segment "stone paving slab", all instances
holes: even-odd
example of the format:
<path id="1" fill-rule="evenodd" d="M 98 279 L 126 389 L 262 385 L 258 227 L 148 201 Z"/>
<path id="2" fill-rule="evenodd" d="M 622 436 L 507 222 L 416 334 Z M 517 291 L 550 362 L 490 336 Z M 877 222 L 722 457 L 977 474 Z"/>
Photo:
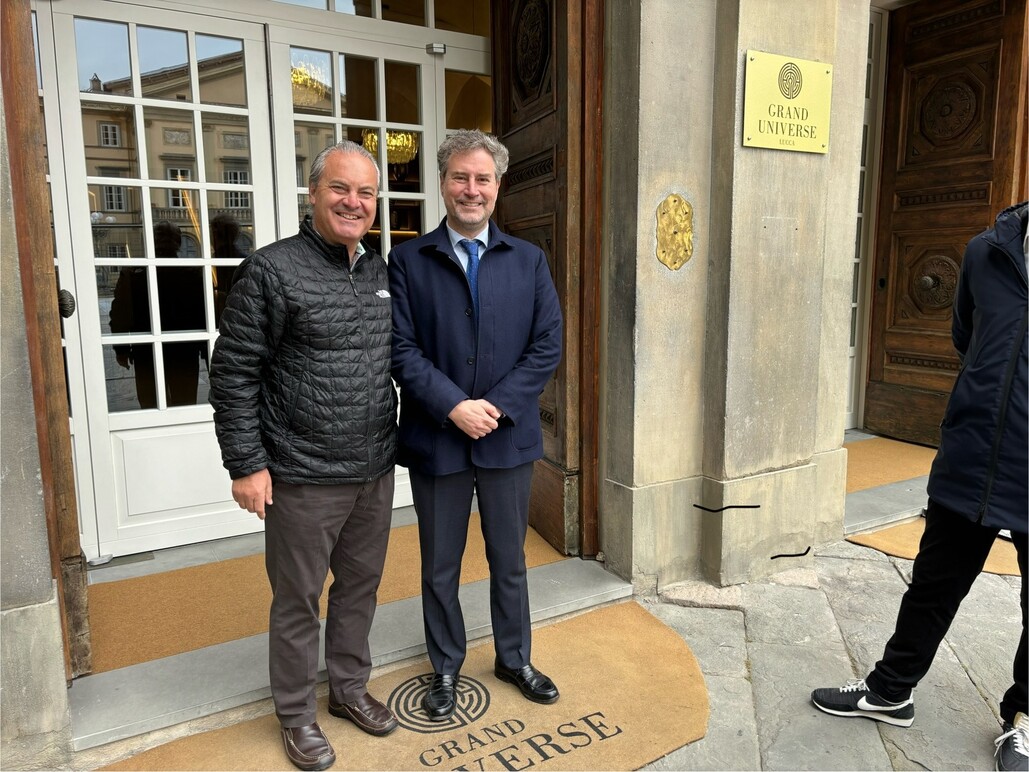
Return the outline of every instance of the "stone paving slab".
<path id="1" fill-rule="evenodd" d="M 890 561 L 844 560 L 833 558 L 816 558 L 815 562 L 819 573 L 821 586 L 831 606 L 836 618 L 856 619 L 864 622 L 894 625 L 901 597 L 907 586 L 895 567 Z"/>
<path id="2" fill-rule="evenodd" d="M 717 587 L 706 582 L 696 581 L 684 581 L 662 589 L 660 595 L 662 601 L 682 606 L 711 608 L 734 609 L 742 610 L 743 606 L 742 594 L 740 586 Z"/>
<path id="3" fill-rule="evenodd" d="M 841 540 L 824 546 L 815 551 L 815 558 L 824 557 L 832 557 L 859 560 L 867 560 L 879 562 L 889 562 L 889 557 L 885 553 L 865 546 L 852 543 L 845 540 Z"/>
<path id="4" fill-rule="evenodd" d="M 654 615 L 678 633 L 687 643 L 701 665 L 705 678 L 712 676 L 723 676 L 741 678 L 748 678 L 747 657 L 747 647 L 745 635 L 744 614 L 740 611 L 722 609 L 686 608 L 666 603 L 644 604 Z"/>
<path id="5" fill-rule="evenodd" d="M 1011 598 L 1006 616 L 998 606 L 1008 586 L 1005 582 L 986 579 L 980 591 L 971 593 L 938 653 L 931 668 L 915 692 L 915 723 L 908 729 L 878 724 L 894 770 L 992 769 L 992 738 L 998 734 L 998 722 L 977 681 L 996 683 L 999 674 L 990 661 L 996 656 L 992 639 L 1004 628 L 1020 633 L 1020 621 L 1017 617 L 1017 598 Z M 882 563 L 828 559 L 817 561 L 822 582 L 858 677 L 864 677 L 879 659 L 893 630 L 902 595 L 907 586 L 904 575 L 910 576 L 910 561 Z M 948 642 L 955 635 L 958 648 L 974 666 L 967 668 L 955 654 Z M 847 679 L 841 675 L 835 680 L 823 685 L 843 684 Z M 1012 652 L 1005 657 L 1010 669 Z M 852 722 L 871 723 L 859 718 Z"/>
<path id="6" fill-rule="evenodd" d="M 932 667 L 915 691 L 915 722 L 907 729 L 880 724 L 880 730 L 895 770 L 987 770 L 993 767 L 993 740 L 999 733 L 999 723 L 945 641 L 941 646 Z"/>
<path id="7" fill-rule="evenodd" d="M 891 770 L 890 761 L 874 722 L 841 719 L 822 713 L 810 703 L 810 684 L 831 684 L 837 682 L 841 673 L 850 673 L 851 665 L 843 647 L 798 646 L 773 643 L 751 642 L 749 648 L 762 770 Z"/>
<path id="8" fill-rule="evenodd" d="M 843 648 L 835 618 L 823 592 L 802 587 L 762 584 L 743 585 L 743 596 L 746 609 L 746 629 L 748 642 L 759 642 L 808 647 Z"/>
<path id="9" fill-rule="evenodd" d="M 734 677 L 705 675 L 710 697 L 710 715 L 706 736 L 697 741 L 677 750 L 643 768 L 657 772 L 716 770 L 761 770 L 753 695 L 749 679 Z"/>
<path id="10" fill-rule="evenodd" d="M 977 580 L 960 608 L 948 633 L 946 639 L 964 668 L 999 720 L 999 703 L 1005 691 L 1011 686 L 1013 678 L 1013 661 L 1021 633 L 1019 614 L 1019 591 L 1011 587 L 1004 577 L 984 573 Z"/>
<path id="11" fill-rule="evenodd" d="M 697 582 L 665 587 L 661 600 L 646 607 L 685 638 L 698 658 L 710 691 L 711 715 L 707 737 L 647 766 L 647 770 L 750 769 L 775 770 L 828 769 L 912 770 L 993 769 L 993 740 L 999 733 L 997 702 L 1010 682 L 1011 661 L 1021 628 L 1018 601 L 1020 578 L 982 575 L 973 587 L 926 677 L 915 692 L 916 718 L 912 728 L 894 727 L 862 718 L 846 719 L 821 713 L 809 702 L 812 688 L 841 686 L 852 677 L 863 677 L 874 666 L 893 631 L 902 596 L 910 579 L 912 561 L 891 557 L 875 550 L 841 541 L 818 550 L 811 568 L 788 570 L 758 582 L 720 589 Z"/>

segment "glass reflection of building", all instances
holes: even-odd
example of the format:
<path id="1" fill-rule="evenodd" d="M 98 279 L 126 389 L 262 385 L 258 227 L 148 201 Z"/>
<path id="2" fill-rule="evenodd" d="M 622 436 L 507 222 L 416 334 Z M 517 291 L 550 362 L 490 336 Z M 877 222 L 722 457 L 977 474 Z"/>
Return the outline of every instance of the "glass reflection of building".
<path id="1" fill-rule="evenodd" d="M 187 64 L 140 75 L 143 95 L 168 101 L 168 107 L 145 106 L 142 133 L 146 147 L 147 175 L 150 180 L 200 182 L 193 110 L 176 108 L 173 103 L 191 99 Z M 83 101 L 82 107 L 88 176 L 111 178 L 140 178 L 134 109 L 131 105 Z M 88 186 L 96 257 L 113 258 L 143 257 L 145 253 L 141 190 L 136 186 L 107 183 Z M 228 185 L 247 185 L 251 183 L 248 116 L 206 111 L 200 114 L 207 182 Z M 183 234 L 179 257 L 200 258 L 203 253 L 201 245 L 205 229 L 201 225 L 200 191 L 173 187 L 151 189 L 151 222 L 167 221 L 178 225 Z M 198 74 L 203 101 L 212 105 L 239 105 L 243 79 L 243 53 L 238 51 L 198 61 Z M 231 216 L 239 223 L 238 248 L 244 255 L 254 248 L 251 191 L 221 190 L 208 193 L 207 218 Z M 94 75 L 90 82 L 90 93 L 131 95 L 132 85 L 130 77 L 106 82 Z"/>

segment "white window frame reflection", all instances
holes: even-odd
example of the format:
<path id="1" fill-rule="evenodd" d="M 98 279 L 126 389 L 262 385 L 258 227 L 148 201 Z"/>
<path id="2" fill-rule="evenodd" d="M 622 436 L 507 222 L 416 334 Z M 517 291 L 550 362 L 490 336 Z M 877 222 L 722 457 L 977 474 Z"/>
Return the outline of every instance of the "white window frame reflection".
<path id="1" fill-rule="evenodd" d="M 104 207 L 104 211 L 109 211 L 122 212 L 126 211 L 125 188 L 122 186 L 103 185 L 102 188 L 102 195 Z"/>
<path id="2" fill-rule="evenodd" d="M 100 145 L 104 147 L 122 147 L 121 134 L 121 126 L 115 123 L 98 123 L 99 139 Z"/>
<path id="3" fill-rule="evenodd" d="M 224 204 L 225 208 L 237 209 L 249 209 L 251 205 L 251 197 L 249 192 L 243 191 L 226 191 L 224 194 Z M 248 169 L 223 169 L 223 181 L 226 184 L 241 185 L 250 185 L 250 174 Z"/>
<path id="4" fill-rule="evenodd" d="M 169 189 L 168 194 L 168 208 L 184 209 L 189 208 L 189 191 L 181 189 Z M 192 171 L 190 168 L 178 167 L 167 167 L 167 178 L 169 181 L 192 182 Z"/>

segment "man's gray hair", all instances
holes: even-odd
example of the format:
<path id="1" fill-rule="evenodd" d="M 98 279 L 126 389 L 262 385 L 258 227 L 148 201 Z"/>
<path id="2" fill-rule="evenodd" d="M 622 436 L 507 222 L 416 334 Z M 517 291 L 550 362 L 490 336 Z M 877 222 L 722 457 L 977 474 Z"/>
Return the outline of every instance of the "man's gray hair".
<path id="1" fill-rule="evenodd" d="M 381 185 L 381 175 L 376 158 L 366 149 L 362 145 L 350 140 L 343 140 L 338 143 L 327 147 L 316 156 L 312 164 L 309 176 L 309 187 L 316 187 L 323 173 L 328 156 L 334 153 L 355 154 L 368 159 L 376 170 L 376 178 L 377 190 Z"/>
<path id="2" fill-rule="evenodd" d="M 467 130 L 463 129 L 457 131 L 446 138 L 439 147 L 437 155 L 438 168 L 441 179 L 445 176 L 449 161 L 452 156 L 478 150 L 484 150 L 491 155 L 495 164 L 497 181 L 506 173 L 509 163 L 509 151 L 496 137 L 478 130 Z"/>

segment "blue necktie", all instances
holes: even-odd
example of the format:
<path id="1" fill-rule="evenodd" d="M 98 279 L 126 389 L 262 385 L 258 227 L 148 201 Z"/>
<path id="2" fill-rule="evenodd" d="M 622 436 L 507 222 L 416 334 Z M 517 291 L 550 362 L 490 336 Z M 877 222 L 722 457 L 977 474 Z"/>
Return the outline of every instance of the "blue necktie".
<path id="1" fill-rule="evenodd" d="M 479 242 L 475 240 L 461 240 L 460 243 L 467 253 L 468 257 L 467 275 L 476 316 L 479 314 L 479 304 L 477 280 L 478 280 L 479 257 L 478 253 L 479 247 Z"/>

